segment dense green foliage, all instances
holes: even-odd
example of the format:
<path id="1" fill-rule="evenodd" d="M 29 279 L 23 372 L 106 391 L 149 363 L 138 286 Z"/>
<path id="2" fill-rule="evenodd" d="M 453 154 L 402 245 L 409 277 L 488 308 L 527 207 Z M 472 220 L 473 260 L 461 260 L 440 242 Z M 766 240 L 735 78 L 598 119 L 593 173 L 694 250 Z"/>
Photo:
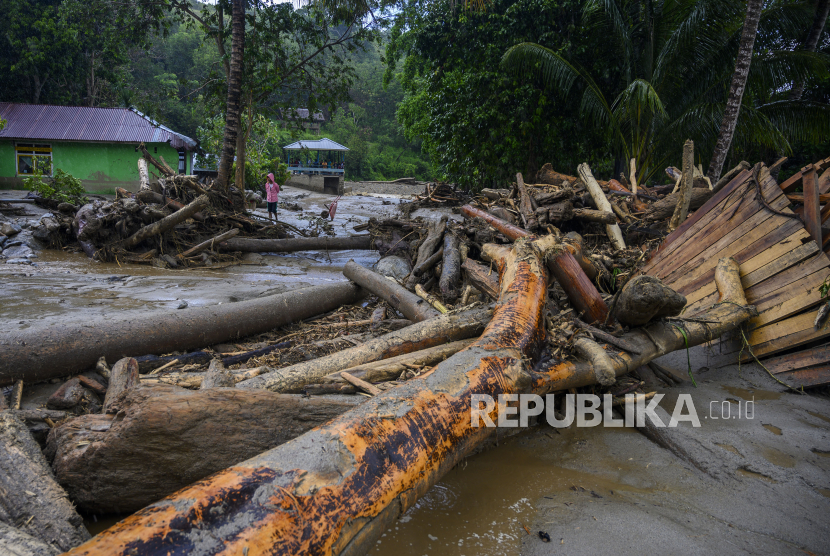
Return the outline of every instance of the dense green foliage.
<path id="1" fill-rule="evenodd" d="M 395 75 L 403 85 L 407 95 L 398 110 L 398 117 L 409 139 L 420 139 L 441 176 L 466 186 L 481 187 L 510 179 L 518 170 L 532 177 L 541 165 L 547 162 L 564 171 L 573 171 L 578 163 L 588 159 L 609 169 L 610 153 L 596 130 L 585 126 L 574 116 L 576 106 L 547 92 L 537 80 L 511 77 L 498 67 L 504 52 L 518 41 L 536 41 L 582 60 L 584 64 L 611 75 L 604 67 L 615 55 L 599 33 L 586 34 L 579 27 L 579 2 L 568 0 L 496 0 L 483 12 L 465 12 L 444 2 L 422 4 L 414 1 L 407 6 L 392 32 L 387 79 Z M 402 56 L 407 56 L 401 71 L 396 72 L 392 64 Z"/>
<path id="2" fill-rule="evenodd" d="M 59 168 L 55 170 L 54 175 L 45 177 L 40 168 L 36 165 L 34 174 L 23 179 L 25 189 L 35 192 L 42 198 L 49 199 L 76 204 L 84 201 L 84 190 L 81 180 L 65 172 Z"/>
<path id="3" fill-rule="evenodd" d="M 678 147 L 686 137 L 694 140 L 698 154 L 706 160 L 713 151 L 721 123 L 743 23 L 747 3 L 728 0 L 702 0 L 656 3 L 625 0 L 612 1 L 592 0 L 584 4 L 584 17 L 594 27 L 605 31 L 622 54 L 619 79 L 609 88 L 603 88 L 591 77 L 594 73 L 568 57 L 536 43 L 523 42 L 506 53 L 501 68 L 516 76 L 539 75 L 550 89 L 566 96 L 575 88 L 581 93 L 581 117 L 606 131 L 610 144 L 627 159 L 636 158 L 644 179 L 663 169 L 669 160 L 678 158 Z M 758 147 L 791 153 L 790 141 L 813 142 L 830 133 L 830 105 L 787 99 L 789 83 L 807 76 L 826 77 L 828 59 L 823 54 L 796 52 L 792 49 L 802 29 L 812 23 L 812 11 L 804 2 L 775 2 L 764 8 L 735 137 L 736 155 Z"/>

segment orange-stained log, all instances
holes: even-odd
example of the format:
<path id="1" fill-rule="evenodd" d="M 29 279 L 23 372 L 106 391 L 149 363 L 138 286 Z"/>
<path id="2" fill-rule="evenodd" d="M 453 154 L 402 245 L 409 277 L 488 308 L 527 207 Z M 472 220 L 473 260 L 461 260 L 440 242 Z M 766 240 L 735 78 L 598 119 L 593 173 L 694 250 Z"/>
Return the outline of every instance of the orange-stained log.
<path id="1" fill-rule="evenodd" d="M 628 194 L 631 194 L 631 191 L 615 179 L 611 179 L 608 183 L 608 188 L 612 190 Z M 635 196 L 632 200 L 632 208 L 637 212 L 643 212 L 648 209 L 648 205 Z"/>
<path id="2" fill-rule="evenodd" d="M 740 280 L 738 264 L 731 258 L 720 259 L 716 268 L 715 279 L 721 297 L 719 302 L 703 313 L 696 314 L 692 321 L 674 317 L 671 322 L 661 321 L 651 323 L 641 328 L 635 328 L 621 337 L 640 350 L 639 354 L 630 353 L 608 346 L 608 353 L 614 356 L 609 358 L 597 358 L 594 362 L 582 360 L 570 360 L 556 363 L 537 372 L 530 371 L 533 378 L 533 392 L 540 394 L 603 382 L 609 360 L 616 376 L 623 375 L 667 353 L 705 343 L 734 329 L 757 313 L 755 307 L 747 303 Z"/>
<path id="3" fill-rule="evenodd" d="M 583 316 L 583 320 L 589 323 L 604 323 L 608 315 L 608 307 L 595 286 L 570 251 L 577 251 L 576 245 L 566 245 L 564 249 L 554 251 L 548 261 L 548 268 L 557 281 L 565 292 L 574 309 Z M 478 217 L 484 219 L 489 225 L 512 240 L 530 236 L 528 232 L 475 207 L 466 205 L 461 208 L 462 214 L 470 218 Z M 579 257 L 584 258 L 580 250 Z"/>
<path id="4" fill-rule="evenodd" d="M 501 263 L 500 297 L 492 320 L 476 343 L 447 359 L 427 374 L 374 397 L 332 421 L 278 447 L 196 483 L 132 515 L 69 553 L 74 555 L 159 554 L 364 554 L 389 524 L 409 508 L 495 428 L 471 427 L 472 394 L 497 394 L 528 391 L 531 381 L 522 361 L 536 356 L 544 336 L 543 313 L 546 297 L 547 279 L 541 250 L 555 244 L 551 237 L 539 241 L 519 240 Z M 499 409 L 493 409 L 489 417 L 496 418 Z"/>

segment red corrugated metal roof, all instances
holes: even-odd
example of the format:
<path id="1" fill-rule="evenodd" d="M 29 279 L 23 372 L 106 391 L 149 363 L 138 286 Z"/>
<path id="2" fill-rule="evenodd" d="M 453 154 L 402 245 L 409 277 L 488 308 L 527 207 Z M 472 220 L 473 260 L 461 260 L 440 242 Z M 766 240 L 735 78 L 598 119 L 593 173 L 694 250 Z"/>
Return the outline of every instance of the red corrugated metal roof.
<path id="1" fill-rule="evenodd" d="M 0 133 L 0 138 L 5 138 L 52 141 L 92 141 L 136 143 L 141 142 L 169 142 L 173 148 L 191 150 L 195 148 L 197 143 L 193 139 L 173 131 L 151 120 L 136 110 L 119 108 L 66 107 L 62 106 L 17 104 L 0 102 L 0 118 L 7 120 L 6 127 Z"/>

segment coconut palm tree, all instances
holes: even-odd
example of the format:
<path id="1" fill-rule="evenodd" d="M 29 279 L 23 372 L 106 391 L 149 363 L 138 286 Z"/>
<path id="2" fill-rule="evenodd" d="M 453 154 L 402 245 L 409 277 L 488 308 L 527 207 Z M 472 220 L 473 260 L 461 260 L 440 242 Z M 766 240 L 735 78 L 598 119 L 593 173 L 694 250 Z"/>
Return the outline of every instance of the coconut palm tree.
<path id="1" fill-rule="evenodd" d="M 521 43 L 508 50 L 502 58 L 502 69 L 516 74 L 538 76 L 544 84 L 564 95 L 581 92 L 580 116 L 606 130 L 616 152 L 628 159 L 635 157 L 643 182 L 679 153 L 679 145 L 687 138 L 694 139 L 699 154 L 713 152 L 719 131 L 744 24 L 746 3 L 735 0 L 588 0 L 583 13 L 585 25 L 603 25 L 609 29 L 609 40 L 615 40 L 620 53 L 618 86 L 613 90 L 602 90 L 587 71 L 563 55 L 533 43 Z M 828 58 L 818 53 L 792 50 L 790 37 L 800 36 L 812 20 L 813 10 L 804 1 L 772 0 L 766 2 L 759 18 L 758 39 L 747 78 L 746 90 L 735 130 L 735 145 L 759 145 L 785 152 L 790 151 L 790 141 L 815 140 L 830 131 L 830 107 L 821 104 L 786 100 L 786 91 L 807 74 L 828 75 Z"/>

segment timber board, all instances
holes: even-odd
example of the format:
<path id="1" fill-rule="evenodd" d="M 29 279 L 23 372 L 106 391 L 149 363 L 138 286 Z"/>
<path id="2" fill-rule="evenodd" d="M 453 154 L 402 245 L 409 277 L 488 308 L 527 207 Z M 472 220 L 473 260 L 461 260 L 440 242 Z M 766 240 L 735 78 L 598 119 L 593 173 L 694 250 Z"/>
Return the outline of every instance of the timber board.
<path id="1" fill-rule="evenodd" d="M 678 228 L 650 258 L 643 272 L 661 279 L 667 285 L 687 297 L 687 305 L 683 317 L 693 316 L 718 301 L 719 295 L 714 282 L 714 272 L 719 259 L 732 256 L 741 264 L 741 276 L 748 301 L 756 306 L 760 314 L 748 322 L 746 335 L 757 356 L 768 355 L 830 335 L 830 330 L 814 331 L 815 306 L 821 302 L 819 287 L 830 273 L 830 260 L 815 243 L 800 220 L 771 212 L 760 202 L 751 172 L 747 171 L 737 177 Z M 762 168 L 759 174 L 760 189 L 767 203 L 777 211 L 793 214 L 788 208 L 789 200 L 766 169 Z M 719 343 L 722 353 L 715 358 L 720 365 L 735 362 L 742 344 L 734 336 Z M 830 168 L 818 180 L 822 188 L 826 173 L 830 184 Z M 744 349 L 743 360 L 752 358 Z"/>
<path id="2" fill-rule="evenodd" d="M 813 366 L 824 364 L 830 360 L 830 344 L 825 344 L 807 349 L 800 352 L 777 357 L 766 360 L 764 363 L 771 373 L 775 374 L 787 371 L 791 371 Z"/>
<path id="3" fill-rule="evenodd" d="M 811 387 L 818 386 L 830 383 L 830 365 L 824 365 L 816 367 L 783 372 L 775 376 L 785 383 L 797 389 L 805 387 Z"/>

